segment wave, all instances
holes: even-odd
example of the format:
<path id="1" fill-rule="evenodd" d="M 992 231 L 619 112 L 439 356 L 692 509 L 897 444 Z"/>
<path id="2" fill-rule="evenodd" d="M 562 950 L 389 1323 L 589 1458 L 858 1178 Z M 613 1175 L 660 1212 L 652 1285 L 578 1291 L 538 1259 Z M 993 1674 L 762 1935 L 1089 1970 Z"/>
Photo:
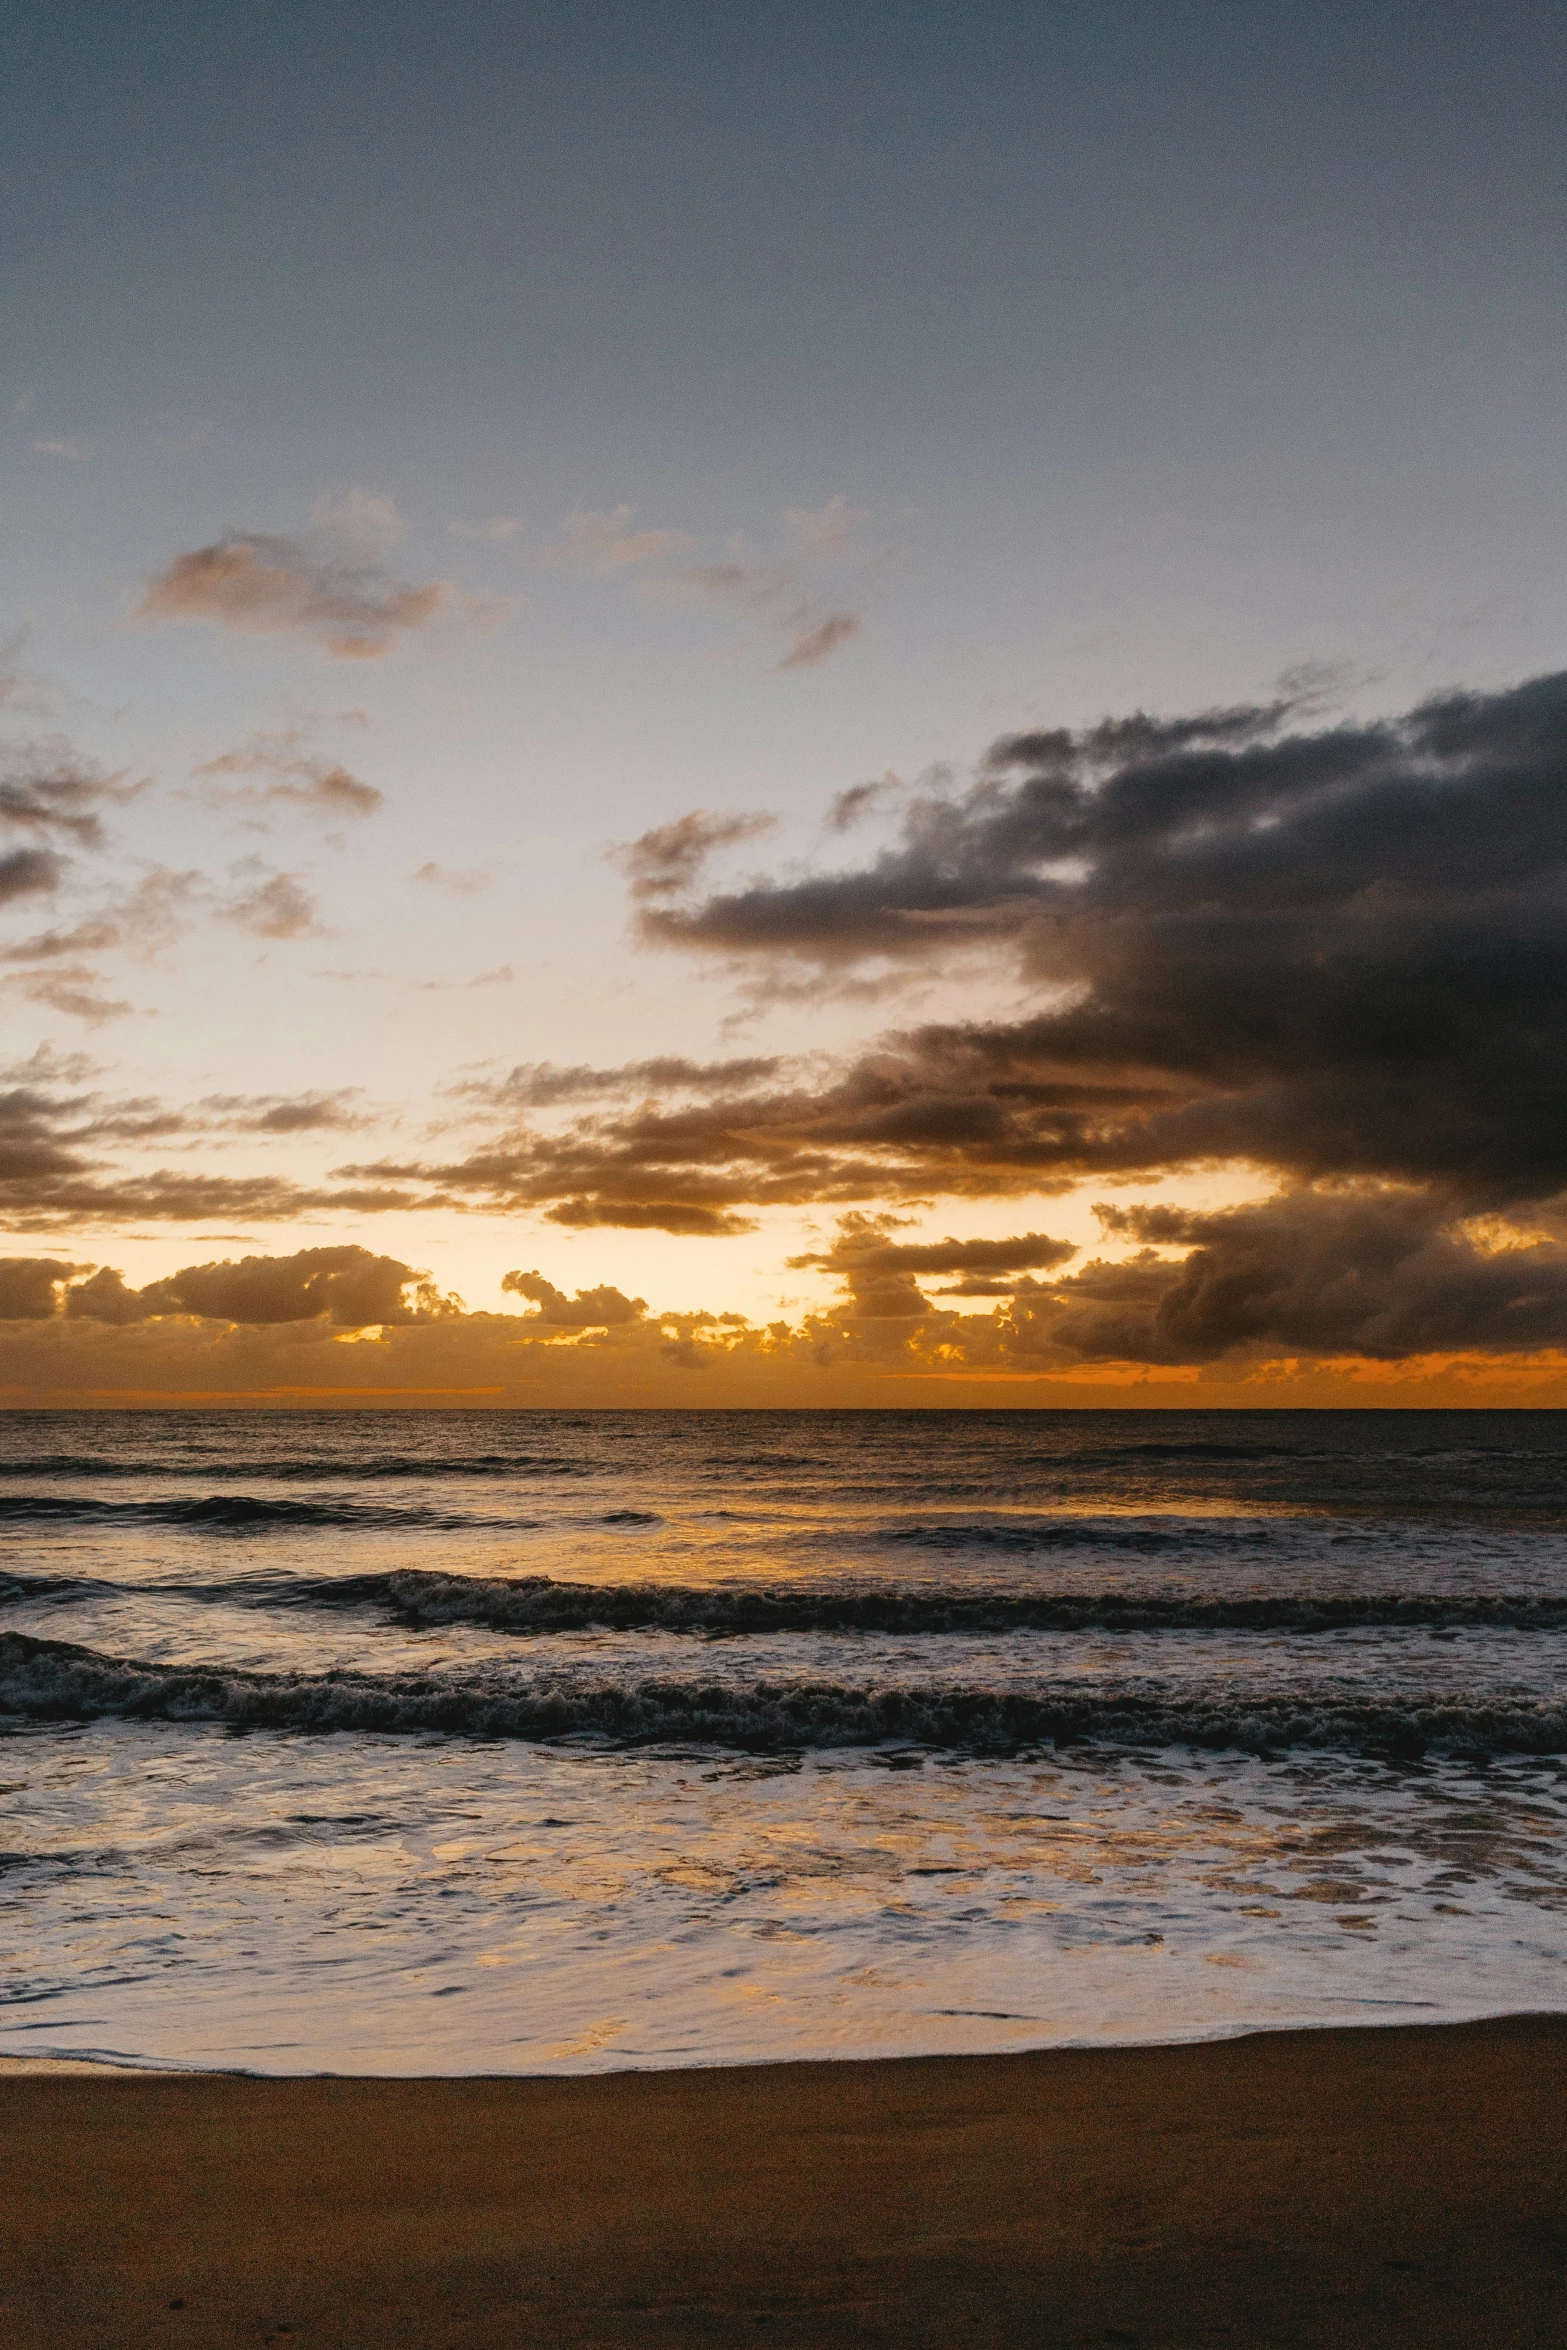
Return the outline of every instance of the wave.
<path id="1" fill-rule="evenodd" d="M 482 1527 L 528 1528 L 537 1520 L 505 1519 L 376 1502 L 303 1500 L 220 1494 L 186 1498 L 180 1496 L 120 1502 L 82 1496 L 0 1495 L 0 1524 L 143 1525 L 237 1531 L 374 1528 L 459 1531 Z"/>
<path id="2" fill-rule="evenodd" d="M 329 1608 L 376 1607 L 412 1627 L 460 1623 L 523 1633 L 596 1629 L 650 1630 L 728 1636 L 789 1632 L 920 1634 L 979 1634 L 1018 1631 L 1325 1631 L 1356 1628 L 1557 1630 L 1567 1628 L 1567 1598 L 1379 1593 L 1215 1598 L 1080 1592 L 942 1591 L 911 1588 L 576 1583 L 543 1577 L 473 1578 L 412 1569 L 297 1584 L 299 1601 Z"/>
<path id="3" fill-rule="evenodd" d="M 1225 1526 L 1205 1517 L 1159 1521 L 1123 1516 L 1064 1515 L 1059 1518 L 944 1520 L 882 1528 L 878 1538 L 888 1544 L 940 1551 L 985 1549 L 1021 1552 L 1063 1549 L 1091 1549 L 1144 1555 L 1171 1552 L 1252 1549 L 1278 1540 L 1274 1526 L 1253 1519 Z"/>
<path id="4" fill-rule="evenodd" d="M 280 1481 L 426 1479 L 505 1475 L 519 1477 L 587 1476 L 598 1473 L 602 1465 L 577 1458 L 536 1454 L 480 1453 L 465 1456 L 428 1458 L 407 1454 L 365 1455 L 338 1454 L 320 1457 L 266 1458 L 253 1462 L 255 1472 Z M 112 1479 L 208 1474 L 211 1463 L 74 1453 L 56 1453 L 13 1460 L 0 1458 L 0 1479 L 48 1476 L 84 1476 Z"/>
<path id="5" fill-rule="evenodd" d="M 789 1633 L 920 1635 L 980 1635 L 1035 1631 L 1072 1633 L 1219 1632 L 1309 1634 L 1361 1629 L 1554 1632 L 1567 1630 L 1567 1596 L 1409 1593 L 1250 1594 L 1212 1598 L 1179 1593 L 957 1591 L 910 1587 L 571 1582 L 542 1576 L 476 1577 L 412 1568 L 341 1576 L 275 1575 L 146 1583 L 0 1570 L 0 1606 L 157 1592 L 200 1603 L 378 1613 L 407 1629 L 460 1625 L 527 1636 L 600 1630 L 652 1631 L 720 1638 Z"/>
<path id="6" fill-rule="evenodd" d="M 690 1744 L 757 1752 L 894 1745 L 973 1754 L 1000 1754 L 1047 1746 L 1223 1748 L 1263 1754 L 1318 1748 L 1397 1759 L 1439 1754 L 1473 1759 L 1501 1753 L 1557 1754 L 1567 1751 L 1567 1705 L 1511 1700 L 1249 1696 L 1230 1687 L 1174 1699 L 1111 1690 L 1032 1693 L 935 1684 L 850 1685 L 799 1678 L 762 1679 L 737 1687 L 691 1679 L 517 1681 L 491 1668 L 381 1676 L 342 1672 L 313 1677 L 123 1660 L 65 1643 L 3 1633 L 0 1637 L 0 1711 L 40 1720 L 150 1719 L 312 1733 L 438 1733 L 463 1739 L 543 1741 L 586 1738 L 624 1746 Z"/>

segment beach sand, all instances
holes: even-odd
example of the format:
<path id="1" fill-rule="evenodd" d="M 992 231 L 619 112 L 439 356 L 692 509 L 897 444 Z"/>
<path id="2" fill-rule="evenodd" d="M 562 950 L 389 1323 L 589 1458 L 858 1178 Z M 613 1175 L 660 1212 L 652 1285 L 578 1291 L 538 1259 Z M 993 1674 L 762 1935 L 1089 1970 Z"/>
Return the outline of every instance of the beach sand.
<path id="1" fill-rule="evenodd" d="M 0 2075 L 0 2337 L 9 2349 L 282 2346 L 300 2350 L 508 2350 L 514 2345 L 883 2344 L 1076 2350 L 1077 2345 L 1556 2345 L 1567 2343 L 1567 2016 L 1460 2025 L 1268 2034 L 1200 2045 L 527 2079 L 257 2080 L 228 2076 Z"/>

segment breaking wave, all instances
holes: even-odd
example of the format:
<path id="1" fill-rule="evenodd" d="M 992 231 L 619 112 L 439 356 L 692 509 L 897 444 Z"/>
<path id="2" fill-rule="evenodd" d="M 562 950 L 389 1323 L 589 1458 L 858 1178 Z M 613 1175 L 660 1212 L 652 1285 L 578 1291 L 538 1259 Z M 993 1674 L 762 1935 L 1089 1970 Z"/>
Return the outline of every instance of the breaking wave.
<path id="1" fill-rule="evenodd" d="M 345 1453 L 265 1458 L 265 1476 L 285 1481 L 329 1481 L 415 1478 L 428 1479 L 492 1476 L 539 1477 L 590 1476 L 599 1465 L 577 1457 L 543 1454 L 482 1452 L 458 1456 L 425 1456 L 411 1453 L 359 1454 Z M 48 1476 L 129 1479 L 150 1475 L 201 1474 L 200 1466 L 167 1456 L 150 1463 L 144 1456 L 57 1452 L 28 1458 L 0 1458 L 0 1479 Z"/>
<path id="2" fill-rule="evenodd" d="M 87 1496 L 0 1495 L 0 1525 L 142 1525 L 222 1531 L 353 1529 L 456 1531 L 505 1526 L 528 1529 L 537 1521 L 405 1507 L 390 1503 L 274 1498 L 240 1494 L 110 1501 Z"/>
<path id="3" fill-rule="evenodd" d="M 339 1672 L 310 1676 L 120 1660 L 79 1645 L 0 1634 L 0 1711 L 42 1720 L 149 1719 L 304 1732 L 437 1733 L 468 1740 L 592 1739 L 621 1745 L 692 1744 L 755 1752 L 888 1746 L 994 1754 L 1041 1746 L 1202 1747 L 1261 1753 L 1316 1749 L 1393 1758 L 1567 1753 L 1567 1704 L 1502 1698 L 1479 1703 L 1457 1697 L 1276 1697 L 1225 1686 L 1173 1699 L 1111 1689 L 1030 1692 L 936 1683 L 865 1685 L 778 1676 L 732 1686 L 696 1678 L 522 1680 L 495 1667 L 385 1675 Z"/>
<path id="4" fill-rule="evenodd" d="M 985 1635 L 1018 1632 L 1277 1632 L 1297 1635 L 1362 1629 L 1555 1632 L 1567 1630 L 1567 1596 L 1375 1592 L 1207 1597 L 1173 1592 L 959 1590 L 870 1585 L 587 1583 L 540 1576 L 482 1577 L 403 1569 L 337 1576 L 301 1573 L 126 1584 L 77 1576 L 0 1571 L 0 1606 L 164 1591 L 188 1601 L 266 1608 L 375 1612 L 408 1629 L 463 1626 L 527 1636 L 594 1631 L 649 1631 L 717 1638 L 789 1634 Z"/>

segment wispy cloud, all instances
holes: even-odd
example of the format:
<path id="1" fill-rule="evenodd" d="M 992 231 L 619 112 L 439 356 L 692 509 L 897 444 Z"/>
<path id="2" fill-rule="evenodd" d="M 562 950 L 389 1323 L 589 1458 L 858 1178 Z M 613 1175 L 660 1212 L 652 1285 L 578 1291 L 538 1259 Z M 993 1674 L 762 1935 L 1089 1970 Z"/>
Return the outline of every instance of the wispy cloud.
<path id="1" fill-rule="evenodd" d="M 95 453 L 91 445 L 70 437 L 35 439 L 32 445 L 35 453 L 75 462 L 89 461 Z"/>
<path id="2" fill-rule="evenodd" d="M 134 1007 L 128 1000 L 107 994 L 101 975 L 84 965 L 76 964 L 44 967 L 12 973 L 3 983 L 7 990 L 25 1000 L 96 1026 L 130 1015 Z"/>
<path id="3" fill-rule="evenodd" d="M 217 807 L 257 810 L 291 806 L 328 820 L 369 817 L 383 805 L 384 794 L 343 767 L 309 750 L 299 729 L 253 735 L 247 743 L 202 764 L 192 772 L 201 780 L 203 799 Z"/>
<path id="4" fill-rule="evenodd" d="M 816 665 L 852 639 L 862 627 L 861 615 L 845 607 L 834 607 L 805 585 L 795 567 L 788 563 L 760 565 L 735 558 L 722 563 L 691 566 L 663 578 L 644 582 L 642 592 L 654 601 L 688 605 L 704 603 L 729 606 L 756 619 L 786 640 L 785 650 L 773 665 L 779 672 Z"/>
<path id="5" fill-rule="evenodd" d="M 600 579 L 632 575 L 636 592 L 646 600 L 672 607 L 725 606 L 749 624 L 783 640 L 782 650 L 770 666 L 780 673 L 816 667 L 850 642 L 864 626 L 863 612 L 843 594 L 844 577 L 881 559 L 860 546 L 855 534 L 869 515 L 838 494 L 818 509 L 788 508 L 781 521 L 787 549 L 773 561 L 752 558 L 742 537 L 732 538 L 722 560 L 689 562 L 699 541 L 680 529 L 638 527 L 630 503 L 602 510 L 579 507 L 564 519 L 555 538 L 533 550 L 534 565 Z M 523 529 L 518 518 L 500 517 L 487 524 L 452 526 L 458 535 L 508 540 Z"/>
<path id="6" fill-rule="evenodd" d="M 402 536 L 402 523 L 393 500 L 354 490 L 340 498 L 317 500 L 305 534 L 229 533 L 209 545 L 178 555 L 145 583 L 134 617 L 147 624 L 208 623 L 238 634 L 298 636 L 340 659 L 379 659 L 398 641 L 424 628 L 455 601 L 448 581 L 402 582 L 386 572 L 384 556 Z"/>
<path id="7" fill-rule="evenodd" d="M 279 871 L 259 880 L 239 897 L 221 910 L 223 918 L 266 940 L 281 941 L 324 934 L 317 925 L 315 901 L 296 874 Z"/>
<path id="8" fill-rule="evenodd" d="M 757 837 L 774 828 L 778 819 L 768 813 L 714 814 L 700 810 L 653 829 L 614 853 L 629 875 L 632 896 L 639 901 L 660 900 L 693 888 L 708 858 L 716 851 Z"/>
<path id="9" fill-rule="evenodd" d="M 0 949 L 0 961 L 11 964 L 60 962 L 73 957 L 119 950 L 144 958 L 155 956 L 174 944 L 186 928 L 191 914 L 208 893 L 199 873 L 159 868 L 146 872 L 135 886 L 111 896 L 98 911 L 69 926 L 34 934 Z"/>
<path id="10" fill-rule="evenodd" d="M 410 878 L 416 882 L 461 896 L 478 894 L 490 886 L 493 876 L 488 872 L 475 869 L 449 869 L 434 861 L 428 861 L 414 871 Z"/>
<path id="11" fill-rule="evenodd" d="M 464 540 L 497 544 L 508 544 L 520 536 L 527 527 L 524 517 L 496 516 L 477 524 L 452 523 L 448 525 L 449 535 Z"/>
<path id="12" fill-rule="evenodd" d="M 783 556 L 766 562 L 751 558 L 742 539 L 734 539 L 724 561 L 691 565 L 642 582 L 639 591 L 652 600 L 673 604 L 728 606 L 784 640 L 783 650 L 771 666 L 780 673 L 816 667 L 853 640 L 863 628 L 863 612 L 844 596 L 841 566 L 862 567 L 866 559 L 854 533 L 870 517 L 839 494 L 819 509 L 790 508 L 784 516 L 784 529 L 794 544 Z"/>
<path id="13" fill-rule="evenodd" d="M 311 1133 L 354 1130 L 367 1122 L 363 1113 L 350 1108 L 358 1089 L 347 1088 L 331 1093 L 311 1093 L 295 1096 L 252 1096 L 219 1094 L 206 1097 L 196 1106 L 201 1117 L 235 1131 L 282 1137 Z"/>
<path id="14" fill-rule="evenodd" d="M 563 520 L 558 539 L 536 550 L 534 560 L 542 567 L 563 569 L 589 575 L 612 576 L 628 569 L 667 560 L 688 550 L 694 542 L 683 533 L 666 529 L 632 529 L 633 507 L 621 505 L 602 513 L 578 508 Z"/>
<path id="15" fill-rule="evenodd" d="M 819 509 L 790 508 L 785 512 L 785 524 L 807 553 L 820 556 L 844 554 L 851 548 L 856 530 L 871 519 L 868 510 L 854 507 L 840 494 L 832 497 Z"/>
<path id="16" fill-rule="evenodd" d="M 515 984 L 516 974 L 510 965 L 501 965 L 463 981 L 440 979 L 423 981 L 417 984 L 424 992 L 462 992 L 494 986 Z"/>
<path id="17" fill-rule="evenodd" d="M 879 779 L 865 781 L 845 788 L 833 796 L 825 827 L 834 833 L 846 833 L 875 809 L 903 792 L 905 787 L 901 779 L 890 771 Z"/>

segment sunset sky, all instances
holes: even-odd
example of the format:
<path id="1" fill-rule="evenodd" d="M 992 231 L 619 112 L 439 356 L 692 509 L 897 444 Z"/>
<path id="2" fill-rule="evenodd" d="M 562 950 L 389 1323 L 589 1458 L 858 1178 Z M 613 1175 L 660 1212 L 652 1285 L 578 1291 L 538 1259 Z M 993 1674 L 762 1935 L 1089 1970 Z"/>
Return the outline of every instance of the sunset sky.
<path id="1" fill-rule="evenodd" d="M 0 1400 L 586 1404 L 1567 1403 L 1567 19 L 1540 4 L 828 4 L 80 5 L 13 9 L 0 36 L 4 369 L 0 384 Z"/>

